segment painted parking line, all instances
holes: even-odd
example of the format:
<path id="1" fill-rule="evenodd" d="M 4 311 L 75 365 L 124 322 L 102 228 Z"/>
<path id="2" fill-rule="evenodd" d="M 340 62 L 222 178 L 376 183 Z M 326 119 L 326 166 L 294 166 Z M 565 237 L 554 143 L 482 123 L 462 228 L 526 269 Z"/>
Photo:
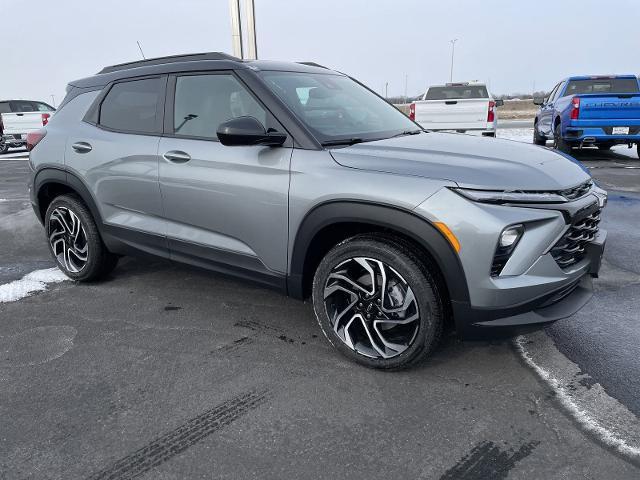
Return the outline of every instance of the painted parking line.
<path id="1" fill-rule="evenodd" d="M 640 461 L 640 420 L 622 404 L 607 394 L 600 384 L 595 382 L 590 376 L 582 372 L 579 366 L 573 363 L 558 350 L 550 337 L 543 330 L 535 333 L 519 336 L 514 341 L 516 349 L 526 364 L 552 389 L 560 403 L 578 424 L 602 443 L 635 463 Z"/>
<path id="2" fill-rule="evenodd" d="M 50 268 L 48 269 L 38 270 L 31 272 L 20 279 L 4 284 L 0 285 L 0 303 L 14 302 L 38 292 L 45 291 L 49 285 L 66 281 L 70 279 L 57 268 Z"/>

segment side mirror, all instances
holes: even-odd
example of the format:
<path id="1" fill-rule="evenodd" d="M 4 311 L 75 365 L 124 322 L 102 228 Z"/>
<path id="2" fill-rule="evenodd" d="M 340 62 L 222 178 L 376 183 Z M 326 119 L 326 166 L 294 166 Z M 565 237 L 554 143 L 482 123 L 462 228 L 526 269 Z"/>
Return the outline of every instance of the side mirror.
<path id="1" fill-rule="evenodd" d="M 495 100 L 495 105 L 496 107 L 500 107 L 504 106 L 504 100 L 502 99 L 499 99 Z"/>
<path id="2" fill-rule="evenodd" d="M 544 97 L 534 97 L 533 101 L 534 105 L 538 105 L 539 106 L 544 105 L 545 101 Z"/>
<path id="3" fill-rule="evenodd" d="M 253 145 L 280 146 L 286 141 L 287 135 L 283 133 L 275 131 L 267 132 L 265 128 L 260 121 L 253 117 L 249 116 L 243 116 L 228 120 L 219 125 L 217 132 L 218 138 L 223 145 L 228 146 L 249 146 Z"/>

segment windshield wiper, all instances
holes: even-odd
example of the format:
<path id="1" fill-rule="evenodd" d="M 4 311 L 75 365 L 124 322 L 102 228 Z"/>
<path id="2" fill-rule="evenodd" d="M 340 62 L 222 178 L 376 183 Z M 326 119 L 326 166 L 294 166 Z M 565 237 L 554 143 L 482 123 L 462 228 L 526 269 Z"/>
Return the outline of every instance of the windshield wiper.
<path id="1" fill-rule="evenodd" d="M 354 137 L 352 138 L 348 138 L 332 140 L 329 140 L 321 143 L 322 146 L 328 146 L 353 145 L 357 143 L 360 143 L 364 141 L 362 138 Z"/>
<path id="2" fill-rule="evenodd" d="M 424 130 L 407 130 L 394 135 L 388 138 L 391 138 L 408 135 L 413 135 L 418 134 L 424 132 Z"/>

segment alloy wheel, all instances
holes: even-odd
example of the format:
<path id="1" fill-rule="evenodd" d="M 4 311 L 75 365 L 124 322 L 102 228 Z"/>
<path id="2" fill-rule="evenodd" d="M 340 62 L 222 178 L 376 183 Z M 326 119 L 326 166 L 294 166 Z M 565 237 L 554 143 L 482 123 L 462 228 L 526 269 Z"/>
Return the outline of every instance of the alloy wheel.
<path id="1" fill-rule="evenodd" d="M 330 323 L 336 334 L 344 344 L 356 352 L 369 358 L 386 359 L 398 356 L 411 346 L 417 335 L 420 322 L 420 314 L 417 301 L 411 288 L 405 280 L 395 269 L 379 260 L 365 257 L 354 257 L 342 262 L 332 269 L 326 280 L 324 288 L 324 303 Z"/>
<path id="2" fill-rule="evenodd" d="M 80 272 L 87 265 L 89 252 L 86 232 L 78 216 L 72 211 L 65 207 L 58 207 L 53 210 L 50 215 L 48 221 L 48 228 L 49 240 L 52 251 L 58 262 L 68 271 L 74 273 Z"/>

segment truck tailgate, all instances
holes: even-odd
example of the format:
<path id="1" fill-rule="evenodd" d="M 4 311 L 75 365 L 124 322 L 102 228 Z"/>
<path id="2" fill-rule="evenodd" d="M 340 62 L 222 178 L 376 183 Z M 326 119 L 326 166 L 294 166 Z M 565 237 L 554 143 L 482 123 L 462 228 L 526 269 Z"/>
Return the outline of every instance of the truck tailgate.
<path id="1" fill-rule="evenodd" d="M 426 128 L 435 128 L 444 129 L 448 128 L 455 129 L 485 128 L 486 126 L 489 103 L 489 99 L 452 99 L 448 100 L 425 100 L 416 102 L 415 109 L 415 120 Z"/>
<path id="2" fill-rule="evenodd" d="M 43 127 L 42 118 L 42 112 L 24 112 L 22 113 L 1 113 L 4 126 L 4 135 L 25 134 Z"/>
<path id="3" fill-rule="evenodd" d="M 579 120 L 596 120 L 600 119 L 605 120 L 640 120 L 640 94 L 582 94 L 577 96 L 580 98 L 580 107 Z"/>

